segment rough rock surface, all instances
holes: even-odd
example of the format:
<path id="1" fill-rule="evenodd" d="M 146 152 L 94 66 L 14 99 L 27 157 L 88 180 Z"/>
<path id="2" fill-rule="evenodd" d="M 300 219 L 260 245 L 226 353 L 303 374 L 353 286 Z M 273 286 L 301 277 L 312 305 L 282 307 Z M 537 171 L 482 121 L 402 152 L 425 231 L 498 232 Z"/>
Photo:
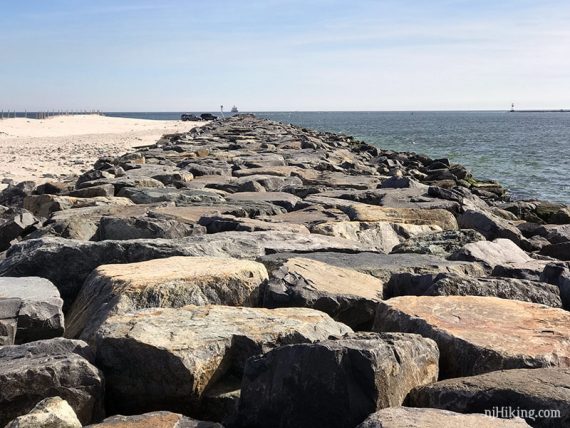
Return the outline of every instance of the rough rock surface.
<path id="1" fill-rule="evenodd" d="M 164 411 L 157 411 L 139 415 L 127 416 L 118 415 L 107 418 L 101 423 L 90 425 L 87 427 L 98 428 L 224 428 L 221 424 L 210 422 L 201 421 L 184 416 L 180 414 Z"/>
<path id="2" fill-rule="evenodd" d="M 408 392 L 415 386 L 431 383 L 437 379 L 439 354 L 435 343 L 418 335 L 359 333 L 332 340 L 327 340 L 312 344 L 299 344 L 280 347 L 262 356 L 252 358 L 246 363 L 239 406 L 240 426 L 253 427 L 277 426 L 284 427 L 349 427 L 360 423 L 372 412 L 385 407 L 401 405 Z M 315 401 L 316 390 L 320 399 Z"/>
<path id="3" fill-rule="evenodd" d="M 258 301 L 260 288 L 269 277 L 264 266 L 257 262 L 227 258 L 201 257 L 173 257 L 129 264 L 100 266 L 89 276 L 68 313 L 66 337 L 79 337 L 89 342 L 97 329 L 110 315 L 121 314 L 139 309 L 158 307 L 176 308 L 191 304 L 196 305 L 217 304 L 231 306 L 255 306 Z"/>
<path id="4" fill-rule="evenodd" d="M 473 375 L 502 369 L 550 367 L 570 367 L 570 313 L 563 310 L 525 302 L 489 297 L 459 296 L 402 296 L 379 303 L 374 326 L 374 331 L 394 331 L 416 333 L 434 339 L 438 344 L 441 354 L 440 369 L 442 378 Z"/>
<path id="5" fill-rule="evenodd" d="M 168 240 L 164 239 L 88 242 L 57 238 L 48 238 L 26 241 L 13 246 L 9 249 L 6 260 L 0 261 L 0 276 L 25 276 L 36 275 L 50 279 L 59 290 L 63 298 L 69 306 L 78 293 L 83 283 L 92 270 L 101 265 L 107 264 L 130 263 L 175 256 L 190 256 L 241 257 L 252 258 L 265 254 L 256 241 L 242 234 L 227 237 L 224 233 L 214 235 L 190 237 L 178 240 Z"/>
<path id="6" fill-rule="evenodd" d="M 473 278 L 450 274 L 440 274 L 434 280 L 434 284 L 422 295 L 433 296 L 447 296 L 451 295 L 464 296 L 484 296 L 499 297 L 505 299 L 518 300 L 542 304 L 554 307 L 561 307 L 560 291 L 558 287 L 544 282 L 523 280 L 512 278 L 497 278 L 493 277 L 483 278 Z"/>
<path id="7" fill-rule="evenodd" d="M 380 410 L 369 416 L 364 422 L 357 426 L 357 428 L 456 428 L 521 428 L 530 426 L 521 419 L 501 419 L 484 415 L 472 414 L 467 415 L 459 413 L 443 410 L 427 408 L 393 407 Z"/>
<path id="8" fill-rule="evenodd" d="M 158 408 L 190 414 L 199 411 L 201 398 L 205 391 L 217 382 L 222 382 L 224 375 L 241 375 L 246 359 L 283 344 L 315 341 L 325 339 L 331 335 L 340 335 L 352 331 L 346 326 L 334 321 L 324 313 L 310 309 L 296 308 L 267 309 L 219 306 L 186 306 L 178 309 L 147 309 L 124 315 L 118 315 L 108 318 L 98 331 L 96 336 L 97 364 L 105 374 L 108 409 L 115 412 L 140 413 Z"/>
<path id="9" fill-rule="evenodd" d="M 265 290 L 263 298 L 263 305 L 268 308 L 283 307 L 307 307 L 316 309 L 327 313 L 334 319 L 350 326 L 355 329 L 369 328 L 373 320 L 377 303 L 383 295 L 383 283 L 377 278 L 351 270 L 337 267 L 313 260 L 301 258 L 291 258 L 271 274 L 271 279 Z"/>
<path id="10" fill-rule="evenodd" d="M 438 232 L 427 234 L 422 234 L 411 237 L 402 243 L 397 245 L 392 249 L 392 253 L 410 253 L 429 254 L 442 257 L 446 257 L 460 249 L 465 245 L 471 243 L 485 240 L 485 238 L 477 231 L 467 229 L 467 230 L 448 231 Z"/>
<path id="11" fill-rule="evenodd" d="M 505 370 L 473 376 L 446 380 L 420 387 L 412 391 L 408 398 L 409 405 L 420 407 L 431 407 L 465 413 L 482 413 L 495 409 L 505 409 L 504 417 L 509 417 L 509 409 L 521 410 L 520 417 L 525 417 L 528 424 L 534 427 L 562 427 L 570 425 L 570 368 L 543 368 L 541 369 L 521 369 Z M 560 411 L 560 417 L 545 417 L 538 412 L 543 410 Z M 526 416 L 521 412 L 527 412 Z"/>
<path id="12" fill-rule="evenodd" d="M 62 310 L 63 302 L 56 287 L 48 280 L 36 277 L 13 278 L 9 277 L 0 277 L 0 330 L 4 330 L 1 325 L 12 325 L 16 328 L 14 337 L 7 337 L 3 340 L 0 332 L 0 345 L 19 344 L 36 340 L 45 339 L 61 336 L 64 330 L 64 318 Z"/>
<path id="13" fill-rule="evenodd" d="M 39 401 L 51 396 L 58 396 L 67 401 L 83 424 L 100 419 L 103 415 L 103 378 L 99 370 L 83 357 L 89 355 L 84 342 L 57 338 L 33 342 L 26 344 L 0 347 L 0 425 L 4 425 L 10 421 L 30 411 Z"/>
<path id="14" fill-rule="evenodd" d="M 50 397 L 41 401 L 28 413 L 18 417 L 6 425 L 6 428 L 81 428 L 82 425 L 72 408 L 66 401 L 59 397 Z"/>

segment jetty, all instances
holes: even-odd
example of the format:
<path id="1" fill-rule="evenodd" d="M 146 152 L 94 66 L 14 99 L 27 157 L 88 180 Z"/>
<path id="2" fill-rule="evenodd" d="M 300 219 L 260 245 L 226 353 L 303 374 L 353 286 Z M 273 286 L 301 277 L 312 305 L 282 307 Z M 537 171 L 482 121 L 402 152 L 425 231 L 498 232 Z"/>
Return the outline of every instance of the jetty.
<path id="1" fill-rule="evenodd" d="M 499 182 L 478 180 L 463 165 L 421 154 L 386 150 L 349 137 L 238 114 L 182 133 L 164 135 L 156 142 L 118 156 L 102 157 L 82 175 L 43 183 L 10 183 L 0 197 L 0 426 L 39 426 L 24 424 L 46 417 L 57 426 L 248 427 L 331 427 L 430 426 L 497 427 L 566 426 L 570 423 L 570 207 L 544 201 L 513 201 Z M 499 419 L 506 404 L 521 418 Z M 527 413 L 528 409 L 544 409 L 548 413 Z"/>

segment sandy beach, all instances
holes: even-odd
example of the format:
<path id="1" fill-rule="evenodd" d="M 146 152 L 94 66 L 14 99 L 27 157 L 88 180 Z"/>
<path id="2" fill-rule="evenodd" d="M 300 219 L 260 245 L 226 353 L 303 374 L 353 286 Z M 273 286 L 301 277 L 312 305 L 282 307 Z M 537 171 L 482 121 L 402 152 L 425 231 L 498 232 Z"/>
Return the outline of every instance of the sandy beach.
<path id="1" fill-rule="evenodd" d="M 39 183 L 69 175 L 78 174 L 88 169 L 94 161 L 103 156 L 122 154 L 135 147 L 154 143 L 164 134 L 186 132 L 194 127 L 202 125 L 207 122 L 164 121 L 109 117 L 94 115 L 79 115 L 75 116 L 58 116 L 42 120 L 19 118 L 0 120 L 0 179 L 11 179 L 18 182 L 30 179 Z M 0 190 L 6 185 L 0 183 Z"/>

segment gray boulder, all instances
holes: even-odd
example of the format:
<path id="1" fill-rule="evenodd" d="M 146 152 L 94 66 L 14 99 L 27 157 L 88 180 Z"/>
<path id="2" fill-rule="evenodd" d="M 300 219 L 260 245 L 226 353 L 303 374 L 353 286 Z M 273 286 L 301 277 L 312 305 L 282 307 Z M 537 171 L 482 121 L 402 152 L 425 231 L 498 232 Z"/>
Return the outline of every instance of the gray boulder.
<path id="1" fill-rule="evenodd" d="M 10 209 L 7 209 L 0 212 L 0 252 L 4 251 L 9 248 L 13 241 L 20 237 L 33 231 L 37 227 L 39 227 L 40 222 L 33 214 L 22 208 L 14 208 Z"/>
<path id="2" fill-rule="evenodd" d="M 250 357 L 288 343 L 310 342 L 325 339 L 331 335 L 340 335 L 352 331 L 348 327 L 334 321 L 323 312 L 302 308 L 284 308 L 271 310 L 259 308 L 217 306 L 186 306 L 176 309 L 166 308 L 141 310 L 108 318 L 96 333 L 97 364 L 105 373 L 108 411 L 133 414 L 161 408 L 165 410 L 194 414 L 200 411 L 202 397 L 206 391 L 218 383 L 223 383 L 226 376 L 241 376 L 245 362 Z"/>
<path id="3" fill-rule="evenodd" d="M 377 303 L 383 295 L 383 283 L 377 278 L 351 270 L 337 267 L 314 260 L 302 258 L 291 258 L 278 269 L 272 272 L 269 283 L 265 289 L 263 300 L 263 305 L 270 308 L 283 307 L 307 307 L 316 309 L 327 313 L 334 319 L 344 323 L 355 329 L 365 329 L 371 326 L 374 316 Z"/>
<path id="4" fill-rule="evenodd" d="M 499 217 L 491 213 L 480 210 L 474 210 L 468 209 L 463 214 L 458 217 L 458 223 L 461 229 L 473 229 L 481 233 L 486 239 L 491 241 L 500 238 L 509 239 L 519 245 L 520 245 L 524 238 L 520 230 L 506 220 Z"/>
<path id="5" fill-rule="evenodd" d="M 416 386 L 430 383 L 437 379 L 439 353 L 434 342 L 416 335 L 359 333 L 311 344 L 299 344 L 280 347 L 264 355 L 248 359 L 245 369 L 239 406 L 239 426 L 254 428 L 272 426 L 301 428 L 306 427 L 352 427 L 361 422 L 372 412 L 382 408 L 401 405 L 408 392 Z"/>
<path id="6" fill-rule="evenodd" d="M 206 229 L 202 226 L 189 222 L 180 221 L 180 220 L 154 213 L 150 213 L 143 217 L 102 217 L 97 230 L 97 239 L 102 240 L 152 239 L 156 238 L 173 239 L 182 238 L 195 235 L 202 235 L 206 233 Z"/>
<path id="7" fill-rule="evenodd" d="M 460 249 L 465 245 L 474 242 L 486 240 L 480 233 L 474 230 L 466 229 L 467 230 L 445 231 L 419 235 L 411 237 L 402 243 L 397 245 L 392 249 L 391 253 L 408 253 L 429 254 L 443 257 L 447 257 L 451 254 Z"/>
<path id="8" fill-rule="evenodd" d="M 160 188 L 143 188 L 125 187 L 118 192 L 118 196 L 127 198 L 137 204 L 147 204 L 163 202 L 173 202 L 180 206 L 189 205 L 200 203 L 221 203 L 226 200 L 219 193 L 215 191 L 192 189 Z"/>
<path id="9" fill-rule="evenodd" d="M 99 266 L 88 277 L 67 315 L 67 327 L 66 336 L 73 338 L 80 337 L 90 343 L 97 328 L 111 315 L 122 314 L 145 308 L 157 307 L 176 308 L 191 304 L 196 305 L 218 304 L 232 306 L 253 306 L 258 303 L 260 287 L 267 281 L 268 275 L 264 265 L 252 261 L 227 258 L 203 257 L 173 257 L 128 264 Z"/>
<path id="10" fill-rule="evenodd" d="M 467 277 L 454 274 L 440 274 L 434 279 L 434 283 L 422 294 L 428 296 L 448 296 L 452 295 L 463 296 L 486 296 L 497 297 L 505 299 L 517 300 L 542 304 L 553 307 L 561 307 L 560 291 L 558 287 L 544 282 L 514 279 L 516 278 L 498 278 L 494 277 L 478 278 Z"/>
<path id="11" fill-rule="evenodd" d="M 36 404 L 47 397 L 58 396 L 67 401 L 83 424 L 99 420 L 103 417 L 103 380 L 101 372 L 85 358 L 89 353 L 84 342 L 58 338 L 32 342 L 28 344 L 0 347 L 0 425 L 3 426 L 15 418 L 31 411 Z"/>
<path id="12" fill-rule="evenodd" d="M 502 419 L 481 414 L 463 414 L 440 409 L 424 408 L 400 407 L 393 407 L 380 410 L 372 414 L 362 423 L 355 428 L 459 428 L 526 428 L 530 426 L 520 418 L 510 419 Z"/>
<path id="13" fill-rule="evenodd" d="M 12 332 L 3 339 L 0 333 L 0 344 L 7 345 L 18 344 L 61 336 L 64 330 L 64 319 L 62 309 L 63 301 L 60 297 L 58 289 L 47 279 L 35 277 L 14 278 L 10 277 L 0 277 L 0 324 L 4 325 L 0 330 Z"/>
<path id="14" fill-rule="evenodd" d="M 408 404 L 417 407 L 431 407 L 463 413 L 477 413 L 494 412 L 502 417 L 521 416 L 533 427 L 562 427 L 570 425 L 570 368 L 540 368 L 538 369 L 523 369 L 505 370 L 468 377 L 451 379 L 419 387 L 412 391 L 408 398 Z M 543 415 L 544 411 L 550 412 L 550 415 Z"/>

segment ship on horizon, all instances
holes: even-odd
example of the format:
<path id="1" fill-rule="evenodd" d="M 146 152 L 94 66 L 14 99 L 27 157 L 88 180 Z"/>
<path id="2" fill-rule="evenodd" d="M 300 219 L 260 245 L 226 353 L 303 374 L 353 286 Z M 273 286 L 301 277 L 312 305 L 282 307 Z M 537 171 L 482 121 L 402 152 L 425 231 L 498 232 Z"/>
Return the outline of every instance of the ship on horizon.
<path id="1" fill-rule="evenodd" d="M 234 105 L 231 110 L 231 113 L 237 113 L 239 112 L 237 107 Z"/>

